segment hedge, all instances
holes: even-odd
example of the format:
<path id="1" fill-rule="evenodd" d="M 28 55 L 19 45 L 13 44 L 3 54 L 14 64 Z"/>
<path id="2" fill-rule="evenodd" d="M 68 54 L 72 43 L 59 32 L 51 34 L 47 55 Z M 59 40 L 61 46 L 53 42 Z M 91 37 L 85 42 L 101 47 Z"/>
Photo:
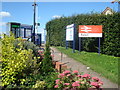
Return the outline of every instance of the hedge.
<path id="1" fill-rule="evenodd" d="M 76 24 L 77 31 L 76 36 L 76 49 L 78 49 L 78 25 L 103 25 L 103 37 L 101 39 L 101 53 L 109 55 L 120 56 L 120 50 L 119 46 L 120 38 L 119 40 L 120 32 L 120 31 L 118 27 L 120 27 L 120 23 L 119 25 L 120 19 L 120 13 L 115 13 L 111 15 L 94 14 L 82 14 L 74 16 L 66 17 L 62 17 L 58 19 L 58 18 L 51 20 L 46 24 L 47 35 L 47 39 L 48 39 L 51 45 L 58 46 L 65 46 L 65 40 L 66 30 L 66 26 L 70 24 Z M 90 52 L 97 52 L 98 46 L 98 38 L 81 38 L 82 40 L 82 50 Z M 72 42 L 69 42 L 69 43 L 72 48 Z"/>

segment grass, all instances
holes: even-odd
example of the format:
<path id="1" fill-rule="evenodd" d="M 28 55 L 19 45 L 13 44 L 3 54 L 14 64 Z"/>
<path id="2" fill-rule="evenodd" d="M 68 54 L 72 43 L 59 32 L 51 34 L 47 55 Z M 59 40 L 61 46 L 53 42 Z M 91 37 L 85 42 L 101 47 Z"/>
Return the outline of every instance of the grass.
<path id="1" fill-rule="evenodd" d="M 83 51 L 79 53 L 76 49 L 76 53 L 72 53 L 72 49 L 68 48 L 68 49 L 63 48 L 65 47 L 56 47 L 57 49 L 70 57 L 88 66 L 93 70 L 99 73 L 100 75 L 105 77 L 112 81 L 112 82 L 117 83 L 118 83 L 118 61 L 119 57 L 110 56 L 102 54 L 98 55 L 98 53 L 88 52 Z"/>

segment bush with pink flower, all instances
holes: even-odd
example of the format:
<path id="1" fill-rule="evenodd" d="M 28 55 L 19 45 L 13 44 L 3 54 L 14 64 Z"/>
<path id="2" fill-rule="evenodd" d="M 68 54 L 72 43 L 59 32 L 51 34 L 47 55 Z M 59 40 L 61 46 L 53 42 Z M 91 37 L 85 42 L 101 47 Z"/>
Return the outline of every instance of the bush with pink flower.
<path id="1" fill-rule="evenodd" d="M 40 57 L 39 62 L 41 62 L 43 60 L 44 56 L 44 50 L 38 50 L 38 56 Z M 54 58 L 54 54 L 50 53 L 52 54 L 50 55 L 52 58 L 53 59 Z"/>
<path id="2" fill-rule="evenodd" d="M 98 89 L 101 88 L 102 84 L 103 86 L 103 82 L 101 82 L 99 78 L 95 77 L 91 77 L 90 74 L 85 74 L 83 75 L 79 74 L 79 72 L 75 70 L 76 71 L 71 72 L 68 70 L 64 71 L 64 72 L 59 74 L 58 77 L 59 78 L 55 81 L 55 85 L 54 88 L 59 88 L 65 90 L 74 90 L 82 88 L 94 88 Z"/>

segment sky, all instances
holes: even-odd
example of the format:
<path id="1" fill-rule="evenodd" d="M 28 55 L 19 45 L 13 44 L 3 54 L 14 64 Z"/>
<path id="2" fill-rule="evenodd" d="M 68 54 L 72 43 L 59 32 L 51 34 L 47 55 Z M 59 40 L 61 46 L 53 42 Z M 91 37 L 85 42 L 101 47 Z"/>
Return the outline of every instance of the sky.
<path id="1" fill-rule="evenodd" d="M 111 0 L 36 0 L 34 1 L 41 2 L 111 2 Z M 0 0 L 3 2 L 33 2 L 33 0 Z"/>
<path id="2" fill-rule="evenodd" d="M 59 18 L 63 16 L 70 16 L 78 14 L 84 14 L 94 12 L 100 13 L 105 10 L 106 7 L 110 7 L 112 9 L 116 11 L 118 10 L 118 6 L 117 3 L 111 4 L 113 3 L 107 2 L 37 2 L 37 20 L 40 24 L 39 28 L 38 29 L 37 33 L 42 33 L 42 40 L 44 40 L 44 31 L 46 23 L 51 20 L 55 18 Z M 1 8 L 0 11 L 0 33 L 2 32 L 6 32 L 6 27 L 5 27 L 7 22 L 18 22 L 24 24 L 33 25 L 33 5 L 32 7 L 33 2 L 4 2 L 0 3 Z"/>

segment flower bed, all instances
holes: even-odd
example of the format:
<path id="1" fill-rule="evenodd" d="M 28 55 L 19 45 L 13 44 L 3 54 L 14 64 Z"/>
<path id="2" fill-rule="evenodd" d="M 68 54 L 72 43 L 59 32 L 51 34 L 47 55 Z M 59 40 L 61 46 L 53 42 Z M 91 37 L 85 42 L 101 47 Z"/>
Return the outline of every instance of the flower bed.
<path id="1" fill-rule="evenodd" d="M 54 88 L 60 88 L 64 90 L 76 90 L 82 88 L 87 88 L 92 89 L 90 88 L 100 89 L 103 84 L 99 78 L 95 77 L 91 77 L 90 74 L 86 74 L 82 75 L 77 72 L 79 71 L 75 71 L 71 72 L 67 70 L 65 71 L 64 72 L 59 74 L 58 77 L 59 78 L 55 81 L 55 85 Z"/>
<path id="2" fill-rule="evenodd" d="M 45 53 L 44 51 L 40 49 L 36 49 L 36 45 L 33 49 L 32 45 L 33 46 L 29 41 L 28 44 L 24 45 L 22 44 L 24 43 L 20 38 L 16 39 L 12 36 L 11 37 L 7 36 L 2 39 L 2 51 L 5 53 L 2 53 L 2 83 L 3 89 L 12 88 L 20 89 L 25 88 L 39 88 L 40 90 L 43 89 L 52 89 L 52 90 L 56 88 L 65 89 L 70 89 L 85 88 L 83 87 L 87 88 L 91 87 L 92 88 L 100 88 L 100 87 L 102 84 L 98 78 L 92 78 L 88 75 L 78 75 L 78 73 L 79 72 L 75 71 L 72 73 L 69 71 L 64 71 L 63 73 L 59 74 L 54 68 L 58 69 L 59 72 L 61 72 L 63 68 L 66 69 L 68 69 L 67 65 L 64 64 L 59 62 L 52 62 L 52 58 L 55 56 L 51 54 L 50 50 L 49 45 L 46 45 Z M 15 43 L 15 41 L 19 41 L 14 45 L 12 44 Z M 52 63 L 54 63 L 56 66 L 53 67 Z M 57 75 L 58 77 L 60 79 L 57 79 Z M 31 47 L 26 47 L 26 46 L 30 46 Z M 56 79 L 56 84 L 55 82 Z M 31 45 L 28 45 L 29 44 Z M 94 81 L 91 81 L 92 80 Z"/>

